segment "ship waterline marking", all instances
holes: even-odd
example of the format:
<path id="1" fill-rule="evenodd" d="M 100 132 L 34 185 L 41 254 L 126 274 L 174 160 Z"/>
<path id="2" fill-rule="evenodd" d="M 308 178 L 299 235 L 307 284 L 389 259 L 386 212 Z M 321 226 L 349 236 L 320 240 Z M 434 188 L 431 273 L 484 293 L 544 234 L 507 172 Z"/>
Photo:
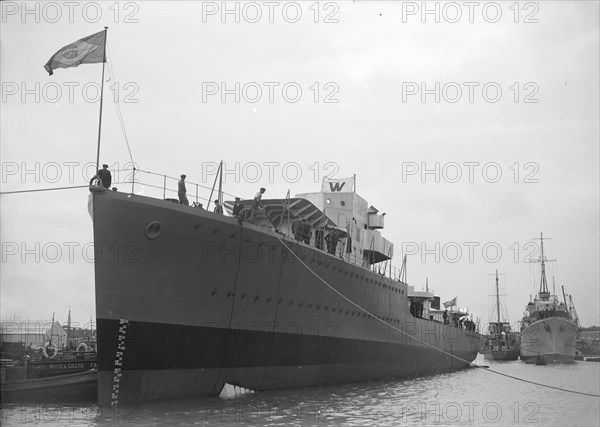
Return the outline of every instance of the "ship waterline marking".
<path id="1" fill-rule="evenodd" d="M 18 2 L 6 1 L 1 4 L 2 23 L 10 22 L 31 23 L 79 23 L 83 22 L 90 23 L 97 23 L 104 18 L 105 22 L 130 24 L 139 22 L 138 13 L 140 9 L 139 3 L 130 1 L 126 2 L 62 1 L 64 2 L 48 1 Z"/>

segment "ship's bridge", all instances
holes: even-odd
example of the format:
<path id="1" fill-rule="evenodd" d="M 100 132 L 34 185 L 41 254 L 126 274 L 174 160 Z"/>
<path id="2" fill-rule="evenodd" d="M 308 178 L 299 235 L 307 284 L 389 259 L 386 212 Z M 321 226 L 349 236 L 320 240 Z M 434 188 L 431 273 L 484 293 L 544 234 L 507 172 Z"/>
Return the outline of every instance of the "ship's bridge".
<path id="1" fill-rule="evenodd" d="M 366 200 L 353 192 L 318 192 L 298 194 L 294 198 L 276 199 L 265 199 L 261 201 L 262 208 L 261 213 L 269 224 L 279 231 L 288 235 L 294 235 L 293 226 L 297 220 L 305 220 L 309 223 L 311 230 L 311 239 L 318 249 L 327 250 L 340 256 L 349 262 L 366 267 L 389 260 L 393 257 L 393 244 L 381 236 L 380 229 L 384 228 L 384 221 L 385 213 L 380 214 L 376 208 L 367 204 Z M 224 206 L 228 213 L 233 214 L 234 201 L 225 201 Z M 251 209 L 252 200 L 245 200 L 240 202 L 244 208 Z"/>
<path id="2" fill-rule="evenodd" d="M 320 192 L 299 194 L 295 196 L 308 200 L 337 225 L 339 229 L 344 230 L 349 238 L 346 245 L 350 245 L 347 251 L 355 254 L 357 258 L 362 260 L 363 264 L 370 265 L 389 260 L 393 257 L 393 244 L 383 237 L 379 230 L 383 228 L 385 213 L 381 214 L 374 206 L 369 206 L 365 199 L 353 192 L 325 192 Z"/>

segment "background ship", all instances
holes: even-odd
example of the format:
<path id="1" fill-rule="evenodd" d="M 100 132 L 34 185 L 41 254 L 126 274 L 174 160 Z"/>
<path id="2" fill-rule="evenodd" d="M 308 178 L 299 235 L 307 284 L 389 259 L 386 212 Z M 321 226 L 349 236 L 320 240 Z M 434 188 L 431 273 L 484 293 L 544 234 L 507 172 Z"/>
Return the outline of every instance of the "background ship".
<path id="1" fill-rule="evenodd" d="M 262 201 L 262 210 L 249 222 L 168 201 L 91 186 L 90 204 L 96 250 L 95 275 L 98 346 L 98 401 L 102 405 L 218 395 L 226 383 L 252 390 L 264 390 L 354 382 L 465 369 L 477 355 L 480 334 L 434 320 L 429 312 L 432 298 L 420 294 L 412 302 L 407 285 L 390 265 L 394 246 L 379 234 L 385 217 L 340 180 L 319 192 Z M 309 244 L 293 239 L 292 224 L 299 219 L 306 219 L 311 228 Z M 417 317 L 409 311 L 410 303 L 425 302 Z M 224 206 L 231 212 L 233 204 L 227 201 Z"/>
<path id="2" fill-rule="evenodd" d="M 503 322 L 501 316 L 498 272 L 496 270 L 495 285 L 495 303 L 494 305 L 496 317 L 496 321 L 489 324 L 488 333 L 485 346 L 484 357 L 490 360 L 518 360 L 519 351 L 517 335 L 512 331 L 508 320 Z"/>
<path id="3" fill-rule="evenodd" d="M 567 304 L 563 288 L 563 296 L 564 302 L 560 302 L 554 292 L 551 294 L 548 289 L 544 264 L 548 261 L 544 255 L 543 237 L 540 233 L 540 258 L 536 261 L 541 263 L 541 274 L 539 291 L 534 300 L 529 302 L 526 307 L 526 311 L 521 323 L 520 348 L 520 360 L 536 359 L 551 363 L 560 362 L 573 362 L 575 358 L 576 342 L 578 335 L 578 321 L 574 309 L 570 309 Z"/>

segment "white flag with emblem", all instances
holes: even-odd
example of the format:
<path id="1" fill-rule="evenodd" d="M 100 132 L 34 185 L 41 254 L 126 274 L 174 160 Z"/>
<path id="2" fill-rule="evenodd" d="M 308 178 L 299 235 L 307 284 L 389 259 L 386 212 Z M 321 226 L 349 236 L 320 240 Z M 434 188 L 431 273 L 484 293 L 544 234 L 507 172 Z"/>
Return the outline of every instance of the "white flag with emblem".
<path id="1" fill-rule="evenodd" d="M 322 192 L 355 192 L 355 177 L 350 177 L 348 178 L 324 178 L 322 184 Z"/>

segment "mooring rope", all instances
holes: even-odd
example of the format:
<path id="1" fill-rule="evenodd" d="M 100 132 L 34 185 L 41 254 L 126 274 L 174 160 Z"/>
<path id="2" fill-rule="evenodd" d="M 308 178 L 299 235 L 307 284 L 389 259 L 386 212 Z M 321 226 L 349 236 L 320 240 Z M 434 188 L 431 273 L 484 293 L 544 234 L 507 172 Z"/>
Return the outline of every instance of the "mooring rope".
<path id="1" fill-rule="evenodd" d="M 291 252 L 298 261 L 320 281 L 330 289 L 345 300 L 359 309 L 373 317 L 385 325 L 433 349 L 458 360 L 466 363 L 473 367 L 479 368 L 485 368 L 443 350 L 425 342 L 416 337 L 409 334 L 383 320 L 370 312 L 341 293 L 337 290 L 321 277 L 299 258 L 297 254 L 289 248 L 285 242 L 275 233 L 272 230 L 268 229 L 281 243 L 287 250 Z M 491 372 L 495 374 L 523 382 L 547 388 L 583 395 L 595 397 L 600 397 L 598 394 L 589 393 L 557 387 L 517 377 L 490 369 L 489 367 L 485 367 L 486 372 Z"/>

